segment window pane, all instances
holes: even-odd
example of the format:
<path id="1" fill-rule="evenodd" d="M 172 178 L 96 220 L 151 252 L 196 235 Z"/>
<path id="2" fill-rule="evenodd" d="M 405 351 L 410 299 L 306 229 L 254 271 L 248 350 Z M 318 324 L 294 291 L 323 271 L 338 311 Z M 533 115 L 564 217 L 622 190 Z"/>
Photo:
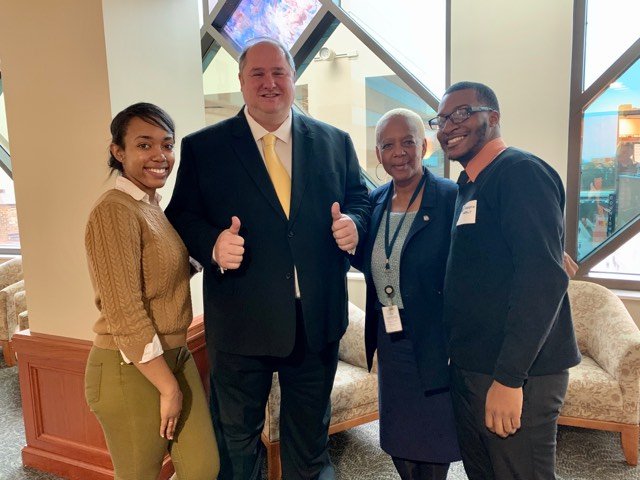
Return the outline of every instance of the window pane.
<path id="1" fill-rule="evenodd" d="M 591 273 L 614 273 L 628 275 L 640 275 L 640 234 L 638 234 L 609 256 L 603 261 L 596 265 L 591 271 Z"/>
<path id="2" fill-rule="evenodd" d="M 20 248 L 20 243 L 17 216 L 15 197 L 14 193 L 13 182 L 3 170 L 0 170 L 0 249 L 5 248 Z"/>
<path id="3" fill-rule="evenodd" d="M 344 26 L 339 25 L 324 45 L 335 54 L 322 61 L 319 55 L 311 62 L 296 82 L 296 106 L 308 115 L 331 124 L 348 132 L 352 137 L 361 165 L 373 180 L 381 183 L 389 180 L 381 166 L 376 170 L 378 163 L 375 152 L 375 124 L 384 113 L 393 108 L 403 107 L 413 110 L 421 116 L 426 123 L 436 113 Z M 237 79 L 238 63 L 221 47 L 203 75 L 205 97 L 206 123 L 210 125 L 237 114 L 244 104 Z M 423 163 L 435 173 L 442 176 L 444 172 L 444 155 L 437 141 L 435 132 L 426 127 L 428 147 Z"/>
<path id="4" fill-rule="evenodd" d="M 2 91 L 1 79 L 0 81 L 0 147 L 4 148 L 6 152 L 10 151 L 9 147 L 7 123 L 6 119 L 5 100 L 4 94 Z"/>
<path id="5" fill-rule="evenodd" d="M 374 181 L 384 182 L 389 181 L 381 167 L 377 168 L 379 177 L 376 177 L 376 167 L 378 163 L 375 153 L 375 124 L 384 113 L 393 108 L 404 107 L 415 111 L 426 120 L 435 116 L 435 112 L 412 91 L 375 55 L 344 26 L 340 24 L 324 45 L 335 53 L 326 60 L 314 59 L 299 78 L 297 84 L 307 87 L 306 109 L 310 116 L 334 125 L 348 132 L 352 137 L 361 165 Z M 444 168 L 444 157 L 435 137 L 435 132 L 427 128 L 428 150 L 424 162 L 437 174 L 442 175 Z"/>
<path id="6" fill-rule="evenodd" d="M 220 48 L 203 74 L 203 83 L 205 98 L 205 121 L 208 126 L 236 115 L 244 103 L 239 89 L 238 72 L 238 65 L 235 59 L 224 50 L 224 48 Z"/>
<path id="7" fill-rule="evenodd" d="M 578 259 L 583 258 L 640 213 L 640 59 L 605 90 L 586 110 L 583 116 L 583 130 L 581 164 L 581 182 L 579 206 L 578 245 Z"/>
<path id="8" fill-rule="evenodd" d="M 446 48 L 446 0 L 405 0 L 402 4 L 402 8 L 393 8 L 388 0 L 342 0 L 340 4 L 343 10 L 355 21 L 401 64 L 428 88 L 436 97 L 441 97 L 445 89 Z"/>
<path id="9" fill-rule="evenodd" d="M 640 2 L 636 0 L 588 0 L 587 7 L 586 45 L 584 87 L 585 90 L 640 37 Z"/>
<path id="10" fill-rule="evenodd" d="M 228 54 L 224 48 L 220 48 L 210 63 L 203 75 L 203 84 L 205 96 L 205 121 L 208 126 L 236 115 L 245 104 L 239 87 L 238 72 L 238 64 L 234 58 Z M 305 109 L 308 96 L 306 86 L 296 85 L 296 97 L 295 102 Z"/>
<path id="11" fill-rule="evenodd" d="M 318 0 L 241 0 L 223 30 L 236 45 L 238 50 L 242 50 L 249 40 L 259 37 L 269 37 L 278 39 L 290 49 L 318 11 L 321 5 Z"/>

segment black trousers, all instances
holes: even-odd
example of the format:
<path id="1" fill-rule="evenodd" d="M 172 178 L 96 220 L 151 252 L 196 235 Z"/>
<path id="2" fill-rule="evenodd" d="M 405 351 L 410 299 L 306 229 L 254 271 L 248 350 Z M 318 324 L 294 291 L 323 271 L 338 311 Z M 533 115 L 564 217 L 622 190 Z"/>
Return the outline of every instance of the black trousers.
<path id="1" fill-rule="evenodd" d="M 555 479 L 555 461 L 557 421 L 564 399 L 568 383 L 568 371 L 551 375 L 529 377 L 523 388 L 523 410 L 521 420 L 521 427 L 515 434 L 503 439 L 485 428 L 485 402 L 487 392 L 493 381 L 492 376 L 463 370 L 454 366 L 451 370 L 451 389 L 458 436 L 465 470 L 470 480 L 489 480 L 493 479 L 506 480 L 542 480 Z"/>
<path id="2" fill-rule="evenodd" d="M 446 480 L 447 475 L 450 465 L 449 463 L 442 463 L 420 462 L 404 459 L 392 456 L 393 463 L 400 476 L 401 480 Z"/>
<path id="3" fill-rule="evenodd" d="M 303 326 L 301 309 L 298 301 L 296 342 L 292 353 L 286 358 L 262 356 L 245 356 L 222 352 L 209 347 L 212 391 L 211 400 L 212 415 L 220 452 L 220 472 L 218 480 L 255 480 L 261 478 L 262 448 L 260 437 L 265 422 L 265 409 L 271 386 L 273 372 L 278 372 L 281 393 L 280 434 L 282 472 L 284 480 L 335 480 L 335 473 L 328 454 L 328 430 L 331 413 L 330 395 L 336 373 L 339 341 L 331 343 L 320 352 L 311 352 L 307 344 Z"/>

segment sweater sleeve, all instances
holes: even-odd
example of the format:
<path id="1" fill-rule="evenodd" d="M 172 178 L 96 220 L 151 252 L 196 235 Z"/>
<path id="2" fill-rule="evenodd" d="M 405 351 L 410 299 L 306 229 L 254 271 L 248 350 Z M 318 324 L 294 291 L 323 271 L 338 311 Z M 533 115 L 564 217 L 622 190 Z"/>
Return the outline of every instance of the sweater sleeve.
<path id="1" fill-rule="evenodd" d="M 555 178 L 542 166 L 533 162 L 518 162 L 503 172 L 499 196 L 502 233 L 511 253 L 514 269 L 503 341 L 494 372 L 494 378 L 504 385 L 511 387 L 521 387 L 531 367 L 555 322 L 568 286 L 568 277 L 563 268 L 563 234 L 564 226 L 563 215 L 564 197 L 560 180 Z"/>
<path id="2" fill-rule="evenodd" d="M 91 213 L 86 231 L 85 242 L 90 270 L 96 293 L 96 303 L 107 325 L 108 333 L 112 335 L 117 346 L 127 358 L 136 363 L 142 360 L 146 345 L 152 343 L 156 332 L 143 301 L 142 284 L 142 232 L 139 221 L 134 212 L 125 206 L 114 202 L 101 202 Z"/>

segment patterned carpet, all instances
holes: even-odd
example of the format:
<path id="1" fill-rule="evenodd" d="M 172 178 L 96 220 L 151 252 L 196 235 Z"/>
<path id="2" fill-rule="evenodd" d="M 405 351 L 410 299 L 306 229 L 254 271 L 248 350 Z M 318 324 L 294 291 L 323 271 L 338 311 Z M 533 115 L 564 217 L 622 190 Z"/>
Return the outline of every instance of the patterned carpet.
<path id="1" fill-rule="evenodd" d="M 640 468 L 629 467 L 624 460 L 618 435 L 614 433 L 565 427 L 560 427 L 558 438 L 557 470 L 559 480 L 640 480 Z M 394 469 L 391 460 L 378 448 L 378 423 L 374 422 L 332 436 L 330 442 L 331 456 L 336 467 L 338 480 L 395 480 L 399 478 Z M 21 466 L 20 450 L 24 442 L 24 430 L 17 374 L 17 367 L 8 368 L 3 362 L 0 354 L 0 480 L 57 480 L 59 478 Z M 451 466 L 448 479 L 453 480 L 467 479 L 461 464 L 457 463 Z"/>

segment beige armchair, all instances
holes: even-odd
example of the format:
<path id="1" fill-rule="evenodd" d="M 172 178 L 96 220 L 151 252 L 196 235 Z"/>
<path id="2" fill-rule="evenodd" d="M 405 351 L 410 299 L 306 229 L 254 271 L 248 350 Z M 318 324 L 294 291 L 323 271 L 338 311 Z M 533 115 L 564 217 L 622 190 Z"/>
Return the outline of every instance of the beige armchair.
<path id="1" fill-rule="evenodd" d="M 590 282 L 570 281 L 569 295 L 578 344 L 583 357 L 581 364 L 570 369 L 568 390 L 559 421 L 563 425 L 620 432 L 623 452 L 628 465 L 637 465 L 638 459 L 640 408 L 640 332 L 620 299 L 608 289 Z"/>
<path id="2" fill-rule="evenodd" d="M 367 370 L 364 341 L 364 312 L 353 304 L 349 304 L 349 326 L 340 343 L 338 367 L 331 397 L 332 411 L 329 433 L 331 434 L 351 428 L 378 419 L 377 378 L 375 371 L 370 374 Z M 268 480 L 279 480 L 281 475 L 279 432 L 280 392 L 277 374 L 274 374 L 272 387 L 266 409 L 265 425 L 262 434 L 262 440 L 267 449 Z"/>
<path id="3" fill-rule="evenodd" d="M 17 292 L 24 291 L 24 286 L 21 257 L 17 257 L 6 262 L 0 265 L 0 346 L 2 346 L 4 359 L 8 366 L 15 365 L 15 356 L 11 344 L 11 338 L 15 332 L 19 327 L 18 316 L 16 310 L 14 297 Z"/>

